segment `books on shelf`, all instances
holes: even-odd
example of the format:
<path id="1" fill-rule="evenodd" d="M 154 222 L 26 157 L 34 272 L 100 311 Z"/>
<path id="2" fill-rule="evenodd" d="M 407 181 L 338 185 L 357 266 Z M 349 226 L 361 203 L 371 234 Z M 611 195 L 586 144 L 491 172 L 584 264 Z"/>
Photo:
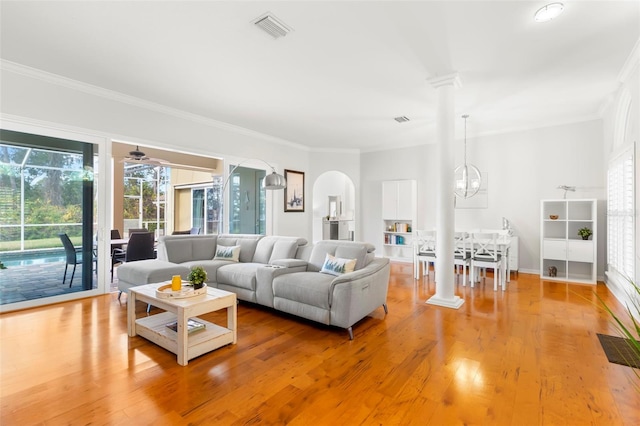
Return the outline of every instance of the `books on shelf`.
<path id="1" fill-rule="evenodd" d="M 188 321 L 187 325 L 188 329 L 188 333 L 190 334 L 197 331 L 205 329 L 206 325 L 203 323 L 194 319 L 189 318 Z M 177 332 L 178 325 L 178 321 L 174 321 L 167 324 L 166 323 L 166 327 L 172 330 Z"/>
<path id="2" fill-rule="evenodd" d="M 385 234 L 385 244 L 400 245 L 405 245 L 405 239 L 403 236 L 390 234 Z"/>

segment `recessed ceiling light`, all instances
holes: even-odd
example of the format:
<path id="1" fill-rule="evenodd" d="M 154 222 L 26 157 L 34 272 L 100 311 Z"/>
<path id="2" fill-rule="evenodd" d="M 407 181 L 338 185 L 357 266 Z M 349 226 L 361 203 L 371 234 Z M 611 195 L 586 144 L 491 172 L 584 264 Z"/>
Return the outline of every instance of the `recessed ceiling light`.
<path id="1" fill-rule="evenodd" d="M 398 116 L 400 117 L 396 117 L 393 119 L 399 123 L 402 123 L 410 121 L 410 119 L 408 117 L 404 116 Z"/>
<path id="2" fill-rule="evenodd" d="M 534 18 L 535 22 L 547 22 L 557 17 L 563 12 L 564 6 L 562 3 L 556 2 L 558 3 L 552 3 L 545 6 L 541 8 L 535 13 Z"/>

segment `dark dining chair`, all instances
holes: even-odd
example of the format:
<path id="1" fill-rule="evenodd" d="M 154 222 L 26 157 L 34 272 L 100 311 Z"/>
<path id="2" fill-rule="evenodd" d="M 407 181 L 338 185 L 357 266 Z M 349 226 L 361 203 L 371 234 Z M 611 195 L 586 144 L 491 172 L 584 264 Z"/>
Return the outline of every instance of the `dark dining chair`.
<path id="1" fill-rule="evenodd" d="M 111 244 L 111 282 L 113 282 L 113 278 L 114 266 L 124 261 L 126 252 L 123 248 L 123 244 Z M 111 240 L 122 239 L 121 235 L 118 229 L 113 229 L 110 236 Z"/>
<path id="2" fill-rule="evenodd" d="M 125 258 L 123 263 L 142 260 L 151 259 L 155 259 L 155 237 L 153 232 L 137 232 L 132 234 L 131 233 L 126 249 Z M 151 305 L 149 304 L 147 308 L 147 312 L 150 312 Z M 120 290 L 118 297 L 119 301 L 122 293 Z"/>
<path id="3" fill-rule="evenodd" d="M 154 249 L 155 240 L 154 233 L 150 232 L 135 232 L 131 234 L 126 248 L 124 262 L 128 262 L 155 258 L 155 247 Z"/>
<path id="4" fill-rule="evenodd" d="M 143 233 L 150 232 L 145 228 L 132 228 L 128 230 L 128 235 L 130 236 L 134 233 Z"/>
<path id="5" fill-rule="evenodd" d="M 71 287 L 75 273 L 77 264 L 82 264 L 82 249 L 75 247 L 66 233 L 58 233 L 59 237 L 62 243 L 65 250 L 66 260 L 65 269 L 63 279 L 63 285 L 65 282 L 68 269 L 69 265 L 73 265 L 73 269 L 71 274 L 69 287 Z"/>

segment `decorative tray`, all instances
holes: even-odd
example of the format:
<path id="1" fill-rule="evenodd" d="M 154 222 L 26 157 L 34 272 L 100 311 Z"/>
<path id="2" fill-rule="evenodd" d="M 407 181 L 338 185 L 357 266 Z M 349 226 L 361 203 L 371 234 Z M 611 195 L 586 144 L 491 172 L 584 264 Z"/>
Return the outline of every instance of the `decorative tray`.
<path id="1" fill-rule="evenodd" d="M 193 297 L 207 293 L 207 287 L 206 282 L 200 289 L 194 290 L 191 285 L 185 285 L 183 280 L 183 284 L 181 290 L 175 291 L 171 290 L 171 284 L 164 285 L 160 287 L 156 290 L 156 297 L 163 299 L 176 299 Z"/>

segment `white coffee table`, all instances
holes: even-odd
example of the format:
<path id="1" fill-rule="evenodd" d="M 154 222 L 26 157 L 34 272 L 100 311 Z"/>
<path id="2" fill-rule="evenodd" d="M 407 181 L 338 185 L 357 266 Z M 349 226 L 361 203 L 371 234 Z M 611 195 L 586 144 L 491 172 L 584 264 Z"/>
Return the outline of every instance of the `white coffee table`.
<path id="1" fill-rule="evenodd" d="M 167 283 L 158 283 L 131 287 L 129 291 L 127 312 L 128 326 L 128 335 L 132 337 L 139 335 L 176 354 L 178 364 L 185 366 L 189 360 L 228 344 L 235 344 L 237 340 L 237 310 L 236 295 L 230 292 L 208 287 L 206 294 L 180 299 L 163 299 L 156 297 L 156 290 Z M 219 310 L 227 308 L 227 326 L 225 327 L 197 318 L 195 316 Z M 161 313 L 136 319 L 135 304 L 137 299 L 167 311 Z M 193 318 L 207 325 L 205 329 L 189 334 L 186 325 L 189 318 Z M 169 329 L 166 325 L 177 320 L 178 324 L 177 332 Z"/>

